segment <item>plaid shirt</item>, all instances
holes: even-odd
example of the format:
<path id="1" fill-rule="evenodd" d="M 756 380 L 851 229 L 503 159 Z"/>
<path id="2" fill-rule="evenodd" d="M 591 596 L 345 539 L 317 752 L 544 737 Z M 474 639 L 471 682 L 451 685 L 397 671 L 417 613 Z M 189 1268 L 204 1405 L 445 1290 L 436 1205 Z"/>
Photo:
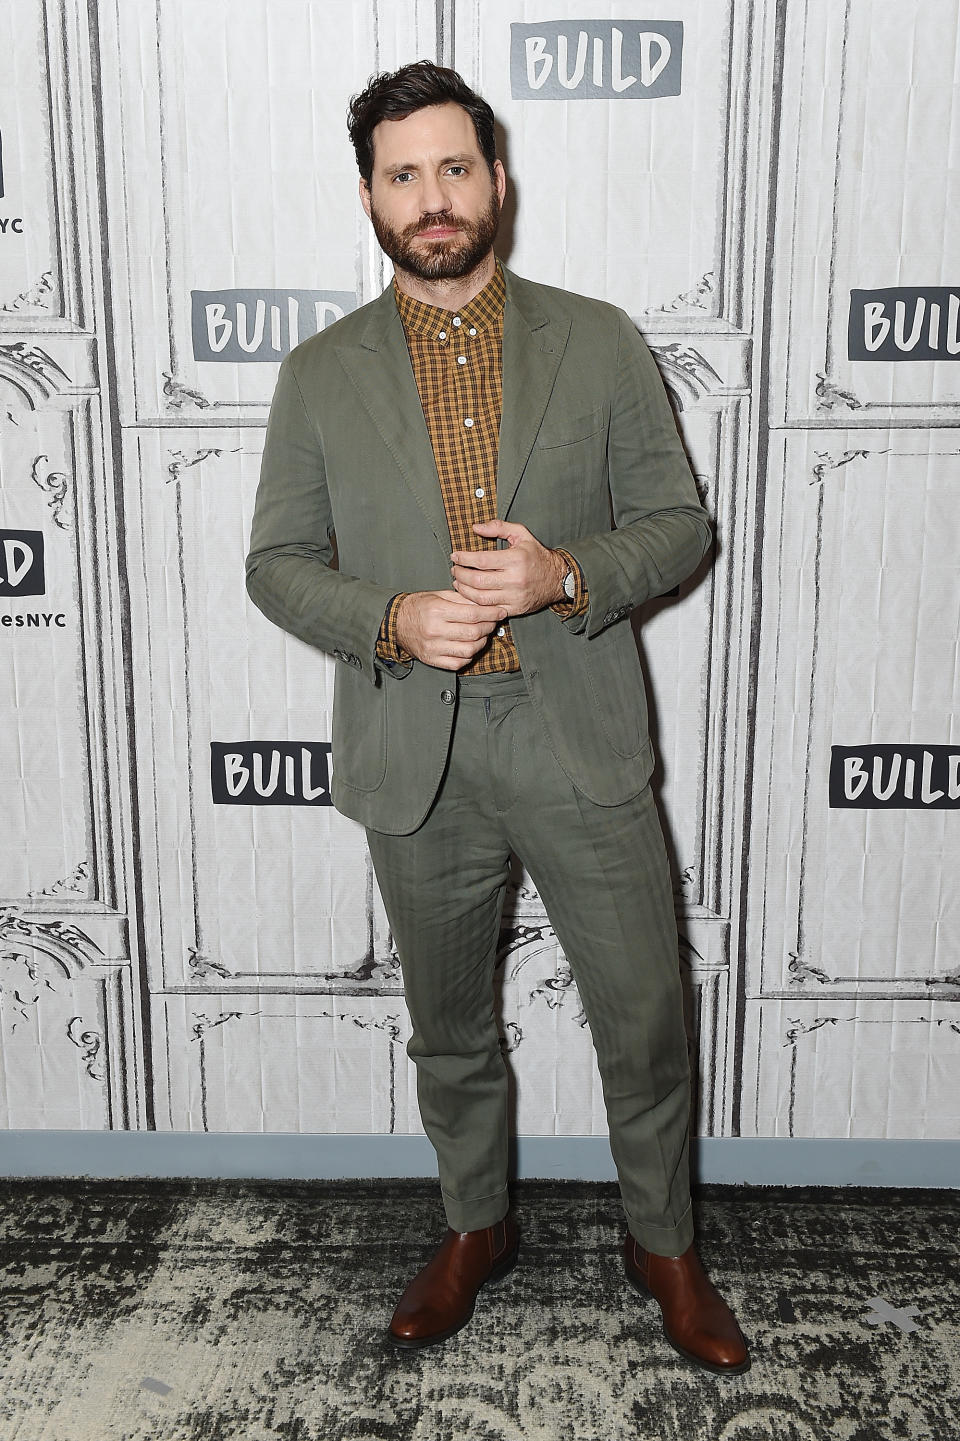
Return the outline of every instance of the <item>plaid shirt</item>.
<path id="1" fill-rule="evenodd" d="M 435 459 L 453 550 L 497 549 L 497 540 L 478 536 L 471 528 L 474 523 L 497 518 L 496 478 L 502 395 L 502 345 L 505 285 L 499 262 L 492 278 L 475 298 L 455 312 L 420 302 L 401 291 L 394 280 L 394 290 Z M 460 669 L 461 675 L 520 670 L 519 657 L 507 622 L 495 631 L 474 658 Z M 392 617 L 402 592 L 387 605 L 376 652 L 383 659 L 401 663 L 412 658 L 396 641 Z M 551 608 L 564 618 L 587 610 L 586 588 L 580 567 L 567 552 L 560 550 L 574 572 L 576 591 L 573 599 L 555 603 Z"/>

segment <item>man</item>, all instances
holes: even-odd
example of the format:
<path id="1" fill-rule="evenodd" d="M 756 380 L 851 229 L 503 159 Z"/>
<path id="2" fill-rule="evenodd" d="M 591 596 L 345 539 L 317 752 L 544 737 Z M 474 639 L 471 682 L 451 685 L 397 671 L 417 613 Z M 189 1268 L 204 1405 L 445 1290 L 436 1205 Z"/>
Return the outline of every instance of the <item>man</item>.
<path id="1" fill-rule="evenodd" d="M 401 962 L 423 1127 L 436 1149 L 448 1230 L 437 1252 L 406 1288 L 390 1323 L 389 1338 L 407 1348 L 438 1343 L 468 1324 L 480 1288 L 512 1268 L 519 1242 L 507 1195 L 507 1078 L 493 1010 L 493 967 L 511 851 L 521 858 L 536 884 L 574 974 L 594 1040 L 627 1222 L 624 1259 L 629 1282 L 660 1302 L 667 1339 L 687 1358 L 722 1374 L 747 1369 L 748 1350 L 733 1314 L 704 1274 L 694 1248 L 688 1177 L 689 1076 L 670 876 L 649 782 L 653 759 L 630 611 L 692 573 L 710 545 L 710 533 L 653 359 L 624 313 L 612 306 L 522 280 L 497 262 L 492 249 L 506 184 L 490 108 L 455 72 L 423 61 L 377 77 L 351 102 L 349 128 L 360 168 L 360 201 L 396 271 L 393 285 L 374 301 L 296 348 L 282 364 L 268 425 L 247 565 L 248 594 L 272 621 L 338 658 L 333 723 L 333 802 L 363 825 Z M 330 569 L 335 529 L 339 569 Z"/>

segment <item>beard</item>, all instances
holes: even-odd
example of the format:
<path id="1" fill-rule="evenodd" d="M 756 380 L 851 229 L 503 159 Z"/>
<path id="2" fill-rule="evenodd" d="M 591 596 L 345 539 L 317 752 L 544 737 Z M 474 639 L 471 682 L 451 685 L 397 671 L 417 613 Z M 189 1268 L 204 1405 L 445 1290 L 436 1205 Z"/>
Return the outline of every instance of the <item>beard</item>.
<path id="1" fill-rule="evenodd" d="M 381 248 L 395 266 L 424 281 L 460 279 L 475 269 L 490 251 L 497 233 L 500 216 L 499 198 L 492 186 L 489 204 L 476 220 L 457 217 L 451 212 L 423 216 L 415 223 L 400 229 L 392 226 L 371 202 L 370 216 L 375 235 Z M 415 245 L 416 236 L 439 223 L 457 228 L 460 234 L 450 239 L 435 240 Z"/>

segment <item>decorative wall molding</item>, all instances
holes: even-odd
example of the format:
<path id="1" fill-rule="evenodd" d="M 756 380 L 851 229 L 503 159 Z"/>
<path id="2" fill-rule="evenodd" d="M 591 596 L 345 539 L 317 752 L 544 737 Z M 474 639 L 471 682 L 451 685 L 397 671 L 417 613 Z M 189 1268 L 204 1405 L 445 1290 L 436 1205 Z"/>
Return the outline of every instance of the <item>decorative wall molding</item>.
<path id="1" fill-rule="evenodd" d="M 322 106 L 415 54 L 437 54 L 496 99 L 521 204 L 506 248 L 565 269 L 560 282 L 635 310 L 673 398 L 699 489 L 717 529 L 716 555 L 673 596 L 656 597 L 637 620 L 660 764 L 654 776 L 675 870 L 681 957 L 697 1071 L 696 1126 L 713 1134 L 740 1127 L 739 1098 L 771 1127 L 861 1123 L 837 1087 L 825 1122 L 813 1052 L 843 1070 L 863 1032 L 931 1036 L 931 1086 L 958 1065 L 951 1015 L 960 998 L 948 905 L 894 954 L 866 940 L 833 946 L 821 919 L 831 891 L 823 776 L 833 717 L 854 715 L 883 737 L 899 724 L 948 725 L 950 666 L 929 664 L 925 638 L 952 606 L 952 560 L 927 564 L 951 516 L 957 451 L 919 428 L 957 429 L 958 406 L 941 368 L 849 365 L 844 354 L 849 252 L 864 254 L 854 156 L 876 137 L 869 106 L 901 46 L 862 47 L 863 25 L 899 25 L 931 64 L 953 0 L 888 15 L 852 5 L 678 0 L 686 33 L 684 91 L 705 183 L 689 201 L 682 176 L 666 207 L 678 247 L 638 243 L 637 206 L 673 184 L 653 147 L 635 172 L 606 115 L 620 113 L 635 156 L 669 108 L 514 104 L 508 97 L 511 8 L 504 0 L 409 0 L 363 7 L 339 49 L 317 40 L 311 0 L 289 0 L 281 26 L 269 1 L 141 4 L 36 0 L 46 42 L 18 48 L 50 157 L 35 246 L 5 284 L 0 315 L 0 405 L 13 530 L 44 524 L 48 581 L 76 600 L 77 643 L 54 635 L 58 741 L 74 736 L 68 764 L 45 764 L 51 787 L 81 777 L 55 817 L 83 817 L 57 851 L 38 823 L 26 897 L 0 916 L 0 962 L 25 999 L 11 1014 L 23 1045 L 45 1000 L 58 1017 L 50 1033 L 76 1063 L 38 1104 L 90 1124 L 201 1128 L 316 1125 L 300 1087 L 322 1097 L 321 1125 L 398 1131 L 416 1126 L 399 961 L 360 832 L 327 807 L 221 807 L 210 799 L 209 744 L 220 737 L 329 738 L 334 663 L 253 613 L 242 590 L 242 553 L 256 484 L 255 445 L 237 442 L 263 432 L 275 367 L 198 363 L 192 353 L 191 288 L 327 285 L 366 301 L 383 286 L 384 263 L 354 202 L 356 182 L 345 135 L 329 133 Z M 534 888 L 521 880 L 510 897 L 497 957 L 498 984 L 519 1013 L 502 1024 L 502 1047 L 522 1081 L 568 1060 L 565 1124 L 599 1123 L 569 1100 L 578 1086 L 590 1098 L 588 1025 L 574 980 Z M 838 635 L 891 602 L 902 601 L 882 640 L 903 669 L 910 604 L 918 614 L 916 696 L 891 715 L 886 698 L 897 677 L 838 649 Z M 909 896 L 923 910 L 926 883 L 954 865 L 949 832 L 937 854 L 909 816 L 884 851 L 917 863 Z M 597 156 L 574 198 L 563 170 L 533 179 L 518 155 L 564 126 L 570 153 Z M 313 69 L 296 105 L 234 59 L 267 35 L 271 57 Z M 919 123 L 890 161 L 892 193 L 905 195 L 943 138 Z M 940 1124 L 935 1103 L 907 1106 L 900 1091 L 888 1123 L 910 1131 Z M 281 171 L 243 117 L 291 138 Z M 36 677 L 11 625 L 11 687 Z M 907 548 L 909 521 L 930 504 L 921 563 Z M 324 162 L 324 211 L 288 177 L 314 174 Z M 537 254 L 545 214 L 562 240 Z M 849 816 L 848 852 L 872 855 Z M 915 1022 L 924 1000 L 938 1012 L 924 1033 Z M 561 237 L 570 204 L 585 223 Z M 573 0 L 558 0 L 557 16 L 580 17 Z M 648 287 L 640 267 L 667 257 Z M 231 26 L 228 51 L 211 16 Z"/>
<path id="2" fill-rule="evenodd" d="M 826 376 L 822 371 L 818 371 L 815 392 L 817 399 L 817 406 L 819 410 L 829 411 L 844 408 L 850 410 L 863 409 L 863 403 L 851 391 L 844 389 Z"/>
<path id="3" fill-rule="evenodd" d="M 168 409 L 179 411 L 186 405 L 202 410 L 219 408 L 220 402 L 210 400 L 199 390 L 176 378 L 166 371 L 161 371 L 163 382 L 162 392 Z"/>
<path id="4" fill-rule="evenodd" d="M 39 455 L 34 459 L 31 469 L 31 476 L 35 484 L 50 496 L 48 506 L 52 513 L 54 523 L 62 529 L 67 530 L 69 526 L 62 516 L 62 511 L 66 498 L 69 481 L 68 476 L 64 473 L 43 468 L 49 464 L 47 455 Z"/>
<path id="5" fill-rule="evenodd" d="M 179 450 L 168 451 L 171 459 L 167 467 L 169 482 L 174 482 L 178 481 L 182 472 L 199 464 L 211 456 L 219 458 L 228 453 L 239 453 L 243 447 L 222 448 L 218 447 L 206 447 L 198 450 L 191 455 Z"/>
<path id="6" fill-rule="evenodd" d="M 658 306 L 651 306 L 644 309 L 644 315 L 659 315 L 663 314 L 680 315 L 695 311 L 709 311 L 713 308 L 706 298 L 714 295 L 716 289 L 715 280 L 715 273 L 712 269 L 707 271 L 691 289 L 679 295 L 670 301 Z"/>
<path id="7" fill-rule="evenodd" d="M 914 82 L 922 93 L 938 94 L 951 83 L 941 36 L 955 33 L 955 0 L 933 0 L 884 14 L 848 0 L 834 5 L 791 4 L 785 7 L 784 59 L 778 109 L 788 119 L 775 143 L 776 228 L 773 247 L 772 423 L 829 427 L 901 425 L 934 428 L 955 423 L 960 367 L 944 363 L 861 362 L 849 359 L 848 326 L 851 290 L 858 288 L 956 284 L 943 223 L 928 214 L 927 197 L 948 195 L 952 162 L 947 130 L 919 125 L 892 146 L 874 111 L 879 94 L 894 98 L 905 79 L 900 56 L 918 56 Z"/>
<path id="8" fill-rule="evenodd" d="M 100 1031 L 85 1026 L 81 1016 L 74 1016 L 69 1021 L 66 1030 L 68 1038 L 81 1052 L 87 1074 L 94 1080 L 106 1081 L 106 1073 L 96 1068 L 96 1064 L 104 1043 L 104 1037 Z"/>
<path id="9" fill-rule="evenodd" d="M 50 297 L 54 291 L 52 280 L 52 271 L 48 269 L 44 271 L 37 283 L 19 294 L 10 301 L 0 306 L 0 313 L 17 314 L 27 311 L 50 308 Z"/>
<path id="10" fill-rule="evenodd" d="M 73 975 L 92 965 L 100 968 L 111 963 L 92 939 L 76 925 L 57 919 L 49 921 L 32 919 L 24 915 L 19 907 L 7 906 L 0 914 L 0 946 L 11 947 L 0 953 L 7 959 L 24 959 L 21 948 L 40 952 L 58 963 L 66 975 Z"/>
<path id="11" fill-rule="evenodd" d="M 42 889 L 28 892 L 29 898 L 52 897 L 73 893 L 86 896 L 91 875 L 90 861 L 84 857 L 69 875 Z"/>
<path id="12" fill-rule="evenodd" d="M 66 392 L 72 385 L 70 378 L 56 361 L 41 346 L 23 340 L 0 344 L 0 399 L 13 398 L 28 410 L 40 410 L 54 398 Z"/>
<path id="13" fill-rule="evenodd" d="M 655 342 L 650 340 L 650 349 L 658 362 L 668 389 L 673 396 L 680 411 L 699 401 L 706 395 L 714 395 L 724 390 L 724 384 L 719 374 L 705 357 L 694 346 L 680 342 Z"/>

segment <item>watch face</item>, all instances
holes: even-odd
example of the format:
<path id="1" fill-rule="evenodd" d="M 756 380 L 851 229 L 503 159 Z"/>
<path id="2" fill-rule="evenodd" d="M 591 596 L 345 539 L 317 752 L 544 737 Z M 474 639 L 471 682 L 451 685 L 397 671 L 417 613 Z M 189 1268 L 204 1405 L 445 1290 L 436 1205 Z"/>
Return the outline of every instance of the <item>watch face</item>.
<path id="1" fill-rule="evenodd" d="M 564 593 L 569 599 L 573 599 L 576 593 L 575 578 L 573 570 L 569 570 L 564 578 L 563 587 Z"/>

